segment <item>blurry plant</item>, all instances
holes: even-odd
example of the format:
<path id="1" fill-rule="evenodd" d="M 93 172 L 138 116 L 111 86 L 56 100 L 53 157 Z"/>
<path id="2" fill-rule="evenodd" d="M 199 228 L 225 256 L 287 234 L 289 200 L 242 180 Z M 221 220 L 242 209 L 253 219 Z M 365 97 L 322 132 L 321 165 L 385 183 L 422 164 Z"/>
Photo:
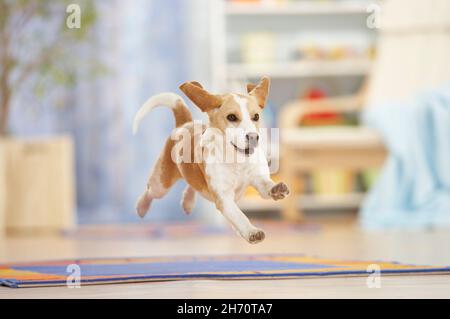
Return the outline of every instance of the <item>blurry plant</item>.
<path id="1" fill-rule="evenodd" d="M 96 10 L 92 0 L 77 0 L 76 2 L 81 8 L 81 28 L 69 29 L 66 24 L 66 20 L 70 13 L 66 13 L 66 7 L 74 1 L 64 0 L 57 1 L 51 0 L 0 0 L 0 136 L 8 135 L 8 121 L 13 96 L 28 82 L 33 88 L 34 96 L 43 96 L 46 91 L 46 83 L 51 83 L 51 87 L 73 85 L 77 75 L 77 66 L 75 62 L 79 46 L 88 39 L 91 30 L 96 21 Z"/>

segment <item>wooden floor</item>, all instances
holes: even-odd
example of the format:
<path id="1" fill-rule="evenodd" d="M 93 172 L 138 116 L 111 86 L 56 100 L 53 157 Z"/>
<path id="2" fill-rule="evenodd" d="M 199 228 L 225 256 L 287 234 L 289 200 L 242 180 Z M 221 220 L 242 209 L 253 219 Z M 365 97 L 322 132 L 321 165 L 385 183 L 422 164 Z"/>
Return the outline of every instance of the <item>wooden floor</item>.
<path id="1" fill-rule="evenodd" d="M 329 258 L 396 261 L 419 264 L 450 265 L 450 230 L 422 231 L 361 232 L 354 224 L 328 223 L 316 232 L 309 231 L 296 234 L 266 234 L 266 241 L 257 245 L 249 245 L 236 236 L 201 237 L 167 240 L 88 240 L 51 237 L 17 237 L 0 240 L 0 263 L 18 261 L 83 257 L 122 257 L 127 256 L 211 254 L 264 253 L 304 253 Z M 237 280 L 217 281 L 208 280 L 89 286 L 83 286 L 79 289 L 57 288 L 33 288 L 15 289 L 0 287 L 0 298 L 196 298 L 405 298 L 409 297 L 428 298 L 450 298 L 450 276 L 436 275 L 424 276 L 386 276 L 381 278 L 381 288 L 367 288 L 365 277 L 341 278 L 263 280 L 241 281 Z"/>

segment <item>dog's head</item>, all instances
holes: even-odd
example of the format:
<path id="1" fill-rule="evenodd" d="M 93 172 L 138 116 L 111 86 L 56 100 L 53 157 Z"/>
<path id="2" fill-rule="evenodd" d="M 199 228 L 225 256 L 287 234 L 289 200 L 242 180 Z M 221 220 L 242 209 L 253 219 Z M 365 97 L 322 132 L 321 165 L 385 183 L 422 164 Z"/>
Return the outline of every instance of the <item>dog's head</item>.
<path id="1" fill-rule="evenodd" d="M 258 144 L 261 113 L 266 103 L 270 85 L 270 79 L 264 76 L 258 84 L 247 84 L 247 94 L 212 94 L 208 92 L 197 82 L 193 81 L 182 84 L 180 88 L 188 98 L 204 112 L 208 115 L 210 123 L 210 127 L 215 128 L 225 136 L 226 142 L 231 144 L 236 151 L 246 155 L 251 155 Z"/>

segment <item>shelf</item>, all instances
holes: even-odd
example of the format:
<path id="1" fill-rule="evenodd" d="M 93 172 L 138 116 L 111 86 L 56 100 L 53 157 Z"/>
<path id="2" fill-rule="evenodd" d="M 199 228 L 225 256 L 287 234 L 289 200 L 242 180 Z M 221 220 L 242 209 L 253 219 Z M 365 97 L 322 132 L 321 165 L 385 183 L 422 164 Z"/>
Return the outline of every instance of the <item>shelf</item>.
<path id="1" fill-rule="evenodd" d="M 378 148 L 383 149 L 384 145 L 378 132 L 370 128 L 363 126 L 348 127 L 344 126 L 339 126 L 335 127 L 302 127 L 291 129 L 285 129 L 282 131 L 281 140 L 282 144 L 291 146 L 297 146 L 301 148 L 308 149 L 314 148 L 319 149 L 332 149 L 337 147 L 341 149 L 346 148 L 357 149 Z"/>
<path id="2" fill-rule="evenodd" d="M 365 194 L 361 193 L 350 193 L 343 195 L 301 195 L 298 206 L 304 209 L 323 209 L 336 208 L 340 209 L 351 208 L 359 208 Z M 274 210 L 279 210 L 283 204 L 279 201 L 267 200 L 254 196 L 256 197 L 246 197 L 237 203 L 241 209 L 245 211 L 252 211 L 259 210 L 263 211 Z"/>
<path id="3" fill-rule="evenodd" d="M 356 75 L 365 75 L 371 70 L 372 62 L 370 59 L 362 58 L 360 59 L 349 59 L 334 61 L 323 60 L 317 61 L 304 61 L 288 63 L 272 64 L 254 64 L 234 63 L 228 64 L 228 77 L 232 79 L 249 78 L 257 78 L 266 75 L 275 78 L 296 78 L 316 76 L 333 76 Z"/>
<path id="4" fill-rule="evenodd" d="M 324 15 L 347 14 L 358 14 L 362 15 L 368 14 L 367 9 L 370 2 L 366 1 L 347 1 L 341 0 L 339 1 L 298 1 L 297 3 L 283 4 L 263 4 L 250 4 L 246 3 L 242 4 L 238 3 L 227 3 L 226 8 L 226 14 L 231 16 L 266 15 Z"/>

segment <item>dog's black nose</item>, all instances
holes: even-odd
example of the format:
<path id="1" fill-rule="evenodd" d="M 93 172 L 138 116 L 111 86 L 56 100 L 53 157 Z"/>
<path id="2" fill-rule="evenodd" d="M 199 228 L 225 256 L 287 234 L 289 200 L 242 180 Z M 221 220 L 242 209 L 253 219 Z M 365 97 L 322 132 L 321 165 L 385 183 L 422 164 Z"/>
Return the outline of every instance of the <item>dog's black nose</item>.
<path id="1" fill-rule="evenodd" d="M 246 136 L 246 138 L 249 143 L 250 144 L 254 146 L 256 146 L 259 140 L 259 135 L 256 133 L 247 133 Z"/>

